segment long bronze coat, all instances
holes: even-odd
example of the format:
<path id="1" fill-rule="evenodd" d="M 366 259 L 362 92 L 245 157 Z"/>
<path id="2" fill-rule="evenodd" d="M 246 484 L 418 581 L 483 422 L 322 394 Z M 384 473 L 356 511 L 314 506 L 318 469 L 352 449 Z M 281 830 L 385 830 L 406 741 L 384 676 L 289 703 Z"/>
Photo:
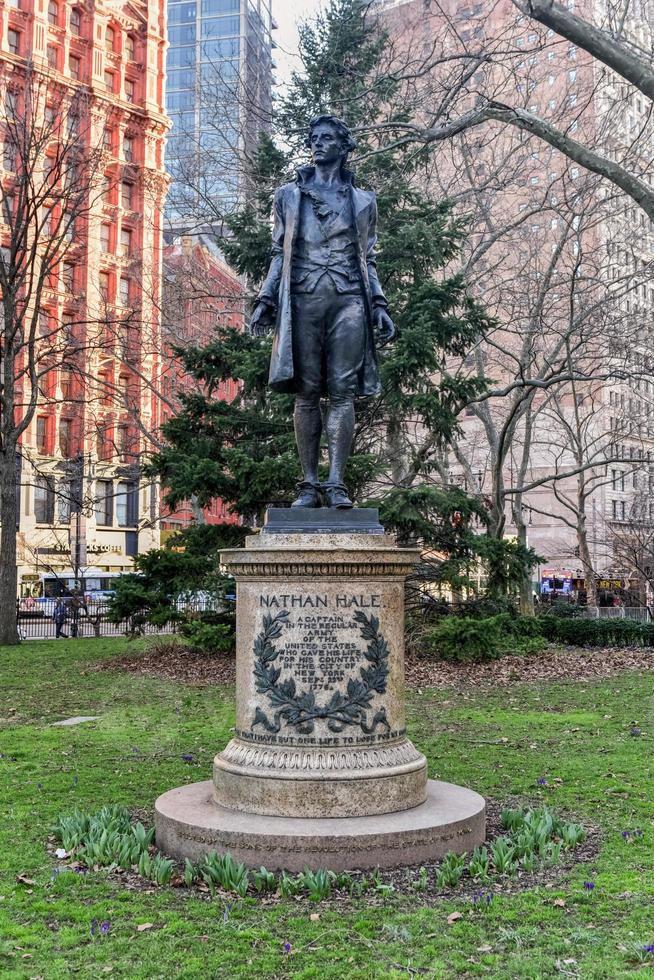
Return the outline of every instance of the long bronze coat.
<path id="1" fill-rule="evenodd" d="M 298 231 L 301 196 L 300 186 L 315 172 L 312 166 L 299 167 L 297 180 L 282 186 L 275 194 L 272 257 L 268 273 L 258 297 L 276 307 L 276 327 L 273 342 L 270 367 L 269 384 L 275 391 L 295 392 L 292 336 L 299 325 L 292 322 L 291 290 L 291 273 L 294 245 Z M 343 174 L 350 188 L 352 208 L 356 226 L 356 247 L 367 312 L 365 356 L 359 378 L 358 391 L 359 396 L 372 396 L 379 393 L 380 385 L 372 325 L 372 311 L 374 307 L 387 305 L 377 275 L 375 259 L 377 209 L 375 193 L 354 187 L 351 172 L 344 170 Z"/>

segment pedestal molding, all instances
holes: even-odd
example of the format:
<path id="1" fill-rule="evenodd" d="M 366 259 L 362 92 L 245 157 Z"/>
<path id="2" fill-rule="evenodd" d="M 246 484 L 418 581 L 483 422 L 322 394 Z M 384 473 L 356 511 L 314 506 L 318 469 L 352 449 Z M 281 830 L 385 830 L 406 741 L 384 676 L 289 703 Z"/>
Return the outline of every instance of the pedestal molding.
<path id="1" fill-rule="evenodd" d="M 274 776 L 291 772 L 299 779 L 305 774 L 311 779 L 318 772 L 328 772 L 331 778 L 343 778 L 354 772 L 359 778 L 368 771 L 371 775 L 380 776 L 379 770 L 390 770 L 387 774 L 420 768 L 426 764 L 425 758 L 408 739 L 396 744 L 382 747 L 321 748 L 311 747 L 304 748 L 289 746 L 260 746 L 242 742 L 237 738 L 232 740 L 224 750 L 216 756 L 216 765 L 234 771 L 250 770 L 253 775 L 266 775 L 260 770 L 274 770 Z"/>

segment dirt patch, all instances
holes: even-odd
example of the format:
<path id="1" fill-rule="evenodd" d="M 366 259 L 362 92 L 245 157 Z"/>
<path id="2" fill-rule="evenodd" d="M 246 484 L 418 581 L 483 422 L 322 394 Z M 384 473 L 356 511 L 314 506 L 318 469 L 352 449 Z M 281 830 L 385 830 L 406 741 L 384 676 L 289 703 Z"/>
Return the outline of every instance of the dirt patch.
<path id="1" fill-rule="evenodd" d="M 616 649 L 594 650 L 571 647 L 551 647 L 538 654 L 506 657 L 486 664 L 460 664 L 409 655 L 406 660 L 406 680 L 409 687 L 464 688 L 486 684 L 505 686 L 523 682 L 564 680 L 583 681 L 593 678 L 609 677 L 623 671 L 654 670 L 654 649 Z M 158 641 L 146 650 L 107 660 L 97 666 L 98 670 L 120 670 L 195 685 L 233 684 L 235 680 L 235 660 L 233 655 L 204 653 L 190 650 L 179 643 Z"/>

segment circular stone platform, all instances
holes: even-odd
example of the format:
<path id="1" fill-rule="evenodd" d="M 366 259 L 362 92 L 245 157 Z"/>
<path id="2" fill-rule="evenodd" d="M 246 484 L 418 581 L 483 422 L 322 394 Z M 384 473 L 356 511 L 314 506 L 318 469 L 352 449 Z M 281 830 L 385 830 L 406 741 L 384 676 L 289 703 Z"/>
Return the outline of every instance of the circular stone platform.
<path id="1" fill-rule="evenodd" d="M 230 810 L 213 802 L 213 782 L 206 781 L 170 790 L 159 797 L 155 804 L 156 842 L 161 851 L 176 858 L 196 860 L 211 851 L 230 852 L 234 859 L 252 867 L 264 866 L 270 870 L 300 871 L 307 867 L 311 869 L 326 868 L 334 871 L 409 866 L 437 860 L 450 850 L 460 854 L 482 844 L 485 838 L 485 800 L 477 793 L 452 784 L 430 780 L 427 785 L 427 801 L 409 810 L 373 816 L 338 818 L 294 818 L 252 814 Z"/>

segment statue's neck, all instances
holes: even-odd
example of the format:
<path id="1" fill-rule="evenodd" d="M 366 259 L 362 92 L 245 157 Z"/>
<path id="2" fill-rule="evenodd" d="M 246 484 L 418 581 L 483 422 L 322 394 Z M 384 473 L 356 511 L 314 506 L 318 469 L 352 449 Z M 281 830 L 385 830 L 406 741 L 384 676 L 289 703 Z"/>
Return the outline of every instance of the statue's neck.
<path id="1" fill-rule="evenodd" d="M 342 168 L 342 159 L 333 163 L 325 164 L 315 164 L 313 183 L 320 186 L 327 187 L 337 187 L 343 185 Z"/>

